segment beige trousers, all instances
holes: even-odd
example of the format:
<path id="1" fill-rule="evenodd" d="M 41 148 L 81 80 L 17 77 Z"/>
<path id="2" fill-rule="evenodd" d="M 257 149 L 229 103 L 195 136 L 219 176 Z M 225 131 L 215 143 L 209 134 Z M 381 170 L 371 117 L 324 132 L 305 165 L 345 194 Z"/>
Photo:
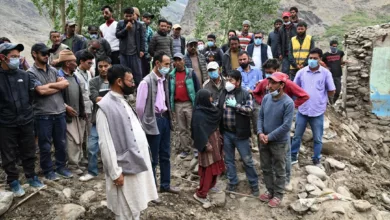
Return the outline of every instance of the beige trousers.
<path id="1" fill-rule="evenodd" d="M 175 105 L 175 112 L 178 129 L 180 137 L 180 145 L 179 149 L 183 152 L 191 152 L 193 149 L 193 142 L 191 138 L 191 127 L 192 113 L 193 109 L 192 102 L 188 101 L 189 102 L 176 102 Z"/>
<path id="2" fill-rule="evenodd" d="M 78 117 L 73 117 L 71 123 L 67 123 L 67 146 L 68 162 L 70 165 L 74 165 L 78 166 L 81 159 L 82 159 L 83 155 L 82 145 L 84 140 L 84 136 L 86 127 L 86 122 L 85 120 Z"/>

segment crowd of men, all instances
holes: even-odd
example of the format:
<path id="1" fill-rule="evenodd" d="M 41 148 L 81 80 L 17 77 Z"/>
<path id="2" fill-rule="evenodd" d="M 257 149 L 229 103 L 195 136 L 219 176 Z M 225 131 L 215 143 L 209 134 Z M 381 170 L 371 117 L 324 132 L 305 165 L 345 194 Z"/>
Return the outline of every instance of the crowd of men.
<path id="1" fill-rule="evenodd" d="M 36 145 L 39 151 L 40 167 L 46 180 L 53 181 L 80 175 L 79 180 L 83 182 L 92 180 L 99 174 L 98 161 L 100 151 L 104 167 L 108 205 L 118 219 L 139 219 L 140 212 L 147 208 L 148 202 L 161 203 L 157 193 L 157 185 L 161 192 L 179 193 L 180 189 L 171 185 L 171 131 L 174 125 L 179 133 L 178 152 L 181 158 L 194 157 L 199 159 L 200 187 L 194 195 L 195 199 L 205 205 L 210 203 L 207 192 L 219 190 L 214 186 L 218 176 L 226 171 L 229 192 L 237 191 L 238 180 L 235 162 L 235 149 L 240 154 L 252 194 L 272 207 L 279 207 L 285 190 L 290 188 L 291 165 L 297 163 L 301 140 L 308 122 L 313 132 L 313 164 L 322 168 L 321 157 L 324 116 L 328 103 L 333 104 L 339 98 L 344 53 L 338 49 L 338 41 L 330 41 L 330 51 L 325 54 L 315 46 L 313 37 L 307 34 L 308 25 L 298 17 L 298 9 L 293 7 L 274 22 L 274 29 L 264 42 L 265 33 L 260 31 L 250 32 L 251 22 L 245 19 L 239 34 L 234 30 L 228 31 L 228 43 L 218 48 L 216 35 L 209 33 L 206 41 L 193 39 L 187 40 L 181 35 L 181 26 L 162 19 L 157 20 L 158 31 L 153 31 L 150 25 L 155 16 L 146 12 L 141 16 L 138 8 L 130 7 L 123 10 L 123 19 L 118 21 L 113 18 L 111 6 L 103 6 L 102 14 L 106 22 L 98 26 L 88 25 L 88 38 L 75 33 L 76 24 L 70 20 L 66 24 L 66 32 L 50 31 L 51 48 L 39 42 L 30 49 L 34 63 L 30 66 L 20 54 L 24 49 L 23 44 L 14 44 L 7 38 L 0 38 L 0 145 L 2 166 L 7 175 L 7 182 L 17 198 L 25 194 L 20 182 L 17 164 L 20 159 L 28 184 L 38 188 L 44 186 L 35 172 Z M 260 195 L 258 177 L 252 157 L 252 148 L 258 147 L 266 192 Z M 296 117 L 294 137 L 290 139 L 290 130 L 295 113 Z M 128 95 L 136 99 L 134 109 L 128 104 Z M 252 132 L 257 135 L 257 140 L 250 144 Z M 160 168 L 160 181 L 157 183 L 156 168 Z M 54 163 L 52 159 L 52 146 L 54 146 Z"/>

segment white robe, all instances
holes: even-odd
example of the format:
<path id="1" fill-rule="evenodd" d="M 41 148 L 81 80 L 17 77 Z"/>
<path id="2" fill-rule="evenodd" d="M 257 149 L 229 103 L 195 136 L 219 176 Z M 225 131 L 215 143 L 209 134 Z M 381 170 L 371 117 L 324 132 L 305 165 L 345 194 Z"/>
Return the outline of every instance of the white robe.
<path id="1" fill-rule="evenodd" d="M 120 177 L 122 172 L 122 168 L 118 166 L 116 153 L 106 116 L 101 110 L 98 110 L 97 115 L 97 129 L 99 136 L 99 145 L 102 156 L 106 179 L 106 184 L 107 204 L 109 209 L 115 213 L 117 219 L 138 219 L 141 211 L 147 208 L 147 203 L 158 198 L 158 196 L 152 169 L 149 151 L 149 147 L 146 136 L 137 117 L 122 95 L 111 91 L 110 92 L 115 96 L 119 98 L 126 107 L 126 110 L 131 120 L 134 134 L 139 147 L 143 154 L 148 170 L 134 175 L 124 175 L 124 186 L 115 186 L 113 181 Z"/>

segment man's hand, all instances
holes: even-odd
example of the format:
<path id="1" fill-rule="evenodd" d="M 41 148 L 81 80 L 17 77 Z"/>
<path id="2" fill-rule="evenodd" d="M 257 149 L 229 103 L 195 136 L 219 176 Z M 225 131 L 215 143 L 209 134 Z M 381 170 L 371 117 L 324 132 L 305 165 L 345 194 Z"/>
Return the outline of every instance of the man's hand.
<path id="1" fill-rule="evenodd" d="M 283 56 L 281 54 L 279 57 L 279 60 L 282 60 L 283 58 Z"/>
<path id="2" fill-rule="evenodd" d="M 96 103 L 97 103 L 104 97 L 100 97 L 100 96 L 96 98 Z"/>
<path id="3" fill-rule="evenodd" d="M 76 117 L 77 115 L 77 111 L 76 111 L 70 106 L 66 106 L 66 111 L 69 116 Z"/>
<path id="4" fill-rule="evenodd" d="M 144 55 L 144 52 L 141 51 L 140 54 L 141 59 Z"/>
<path id="5" fill-rule="evenodd" d="M 268 136 L 262 133 L 260 135 L 259 133 L 259 138 L 261 143 L 263 144 L 267 144 L 268 142 Z"/>
<path id="6" fill-rule="evenodd" d="M 58 59 L 54 60 L 50 63 L 50 65 L 55 66 L 58 64 Z"/>
<path id="7" fill-rule="evenodd" d="M 231 98 L 226 100 L 226 105 L 230 107 L 236 107 L 237 103 L 236 99 L 235 98 Z"/>
<path id="8" fill-rule="evenodd" d="M 124 177 L 122 173 L 119 178 L 115 180 L 114 179 L 114 184 L 117 186 L 123 186 L 124 182 Z"/>
<path id="9" fill-rule="evenodd" d="M 58 77 L 57 80 L 57 82 L 60 82 L 64 80 L 64 77 Z"/>
<path id="10" fill-rule="evenodd" d="M 133 24 L 131 24 L 133 23 L 129 21 L 126 26 L 126 28 L 128 31 L 131 30 Z"/>
<path id="11" fill-rule="evenodd" d="M 249 89 L 248 92 L 252 94 L 253 92 L 253 90 Z M 257 84 L 256 83 L 256 85 L 257 85 Z"/>

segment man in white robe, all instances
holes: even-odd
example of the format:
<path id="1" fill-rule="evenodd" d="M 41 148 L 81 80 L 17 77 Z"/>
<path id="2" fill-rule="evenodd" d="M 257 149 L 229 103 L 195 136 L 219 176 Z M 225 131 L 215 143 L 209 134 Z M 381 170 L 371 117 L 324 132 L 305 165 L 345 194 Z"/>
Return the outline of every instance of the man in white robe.
<path id="1" fill-rule="evenodd" d="M 141 210 L 146 209 L 149 202 L 158 198 L 157 192 L 152 169 L 148 143 L 140 122 L 135 112 L 125 100 L 124 95 L 128 95 L 134 92 L 135 85 L 129 69 L 120 65 L 113 65 L 108 71 L 108 79 L 110 84 L 111 90 L 99 103 L 100 108 L 97 113 L 97 131 L 99 135 L 99 145 L 101 152 L 106 178 L 106 191 L 108 208 L 114 212 L 117 220 L 132 219 L 139 220 Z M 125 136 L 126 133 L 130 134 L 128 138 L 124 137 L 118 139 L 127 139 L 125 140 L 118 140 L 117 136 Z M 124 150 L 117 146 L 122 144 L 126 145 Z M 117 129 L 123 129 L 123 132 L 116 133 Z M 130 140 L 132 147 L 127 147 Z M 117 154 L 121 151 L 125 153 Z"/>

